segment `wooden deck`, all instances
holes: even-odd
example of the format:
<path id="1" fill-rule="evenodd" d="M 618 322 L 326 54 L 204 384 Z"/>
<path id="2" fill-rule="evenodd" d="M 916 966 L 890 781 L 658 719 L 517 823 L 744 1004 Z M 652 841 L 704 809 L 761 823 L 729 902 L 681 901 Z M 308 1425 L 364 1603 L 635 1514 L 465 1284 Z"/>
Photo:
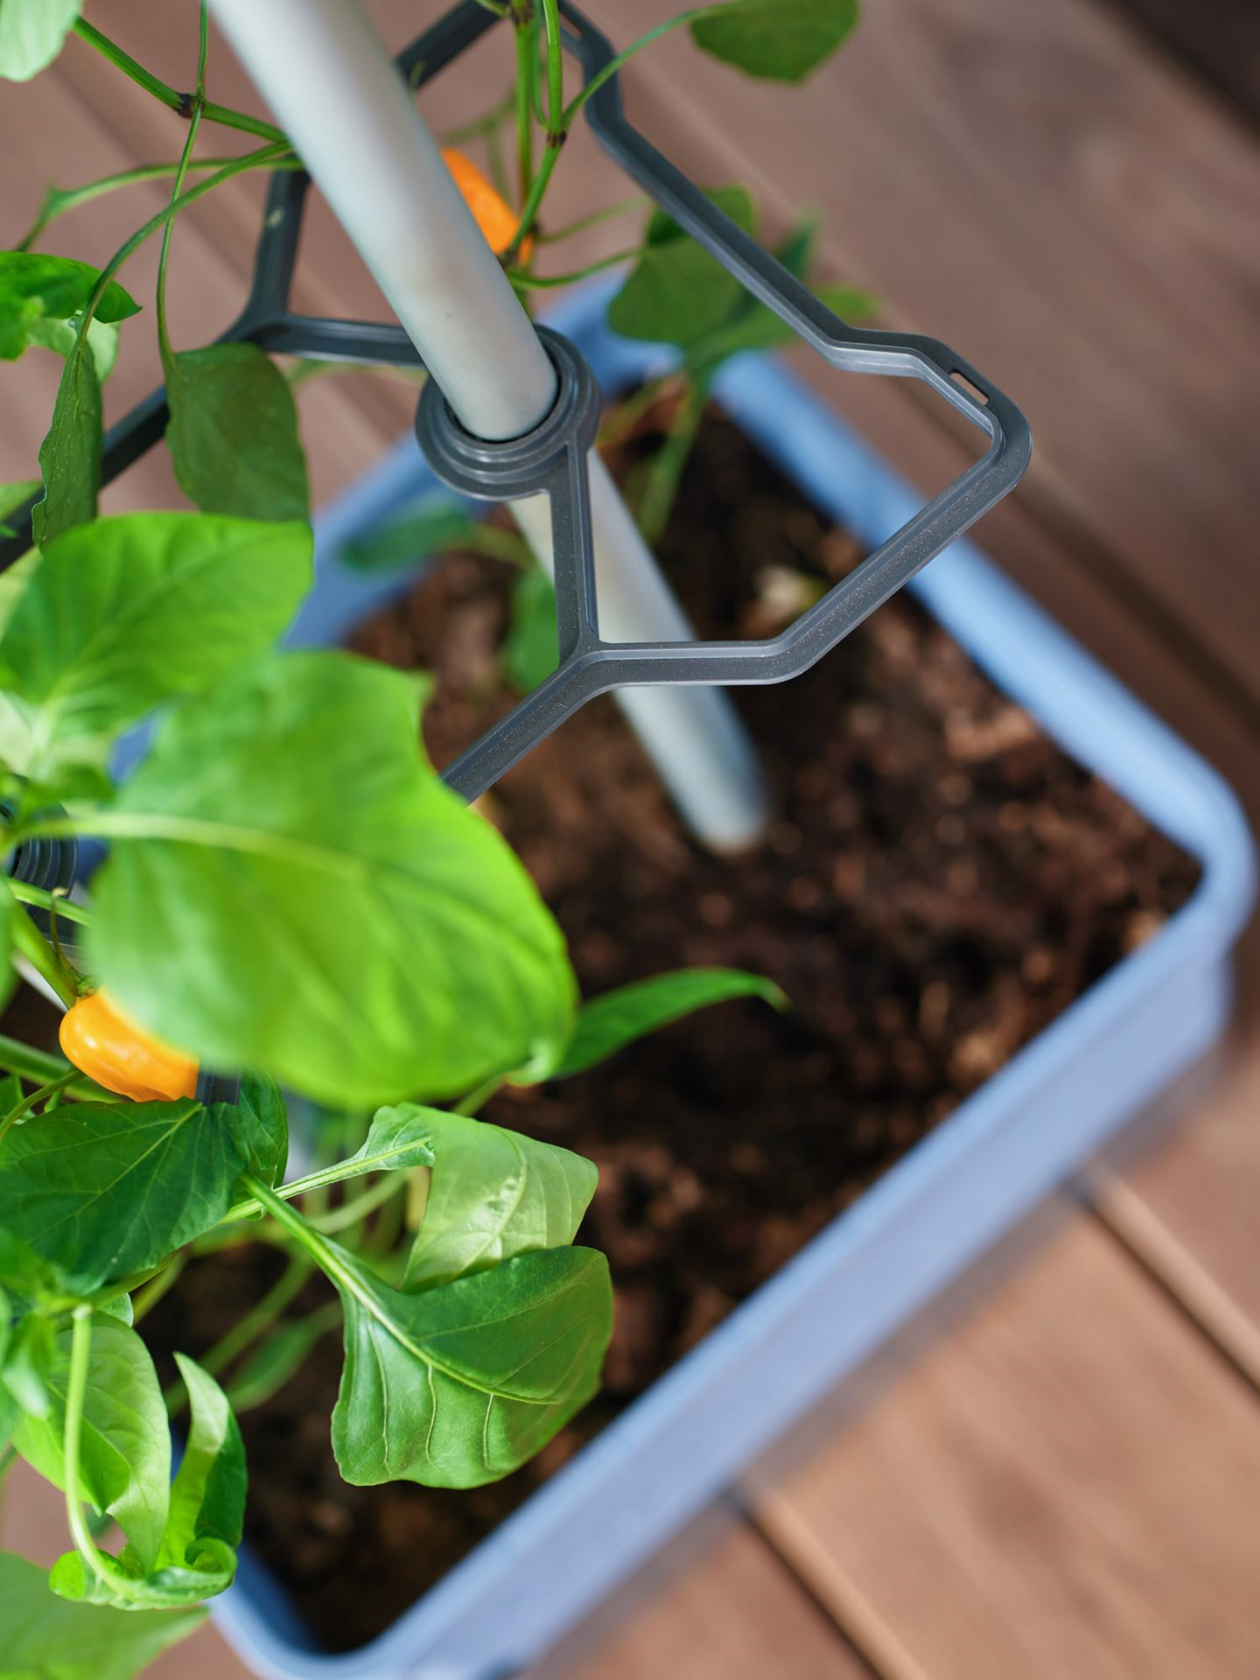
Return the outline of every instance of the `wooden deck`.
<path id="1" fill-rule="evenodd" d="M 1166 0 L 879 0 L 846 53 L 798 94 L 741 80 L 674 38 L 641 59 L 629 78 L 632 110 L 667 152 L 704 181 L 747 180 L 773 230 L 807 204 L 823 210 L 827 266 L 884 297 L 889 319 L 951 341 L 1028 408 L 1038 443 L 1028 486 L 984 523 L 979 537 L 998 562 L 1232 780 L 1255 820 L 1260 816 L 1260 583 L 1255 536 L 1260 394 L 1260 31 L 1251 0 L 1206 0 L 1190 13 Z M 652 1680 L 661 1671 L 701 1680 L 857 1680 L 1249 1680 L 1260 1672 L 1260 1403 L 1260 934 L 1243 942 L 1238 1026 L 1226 1050 L 1160 1106 L 1177 1123 L 1141 1154 L 1082 1173 L 1002 1270 L 951 1304 L 948 1324 L 881 1361 L 862 1404 L 814 1421 L 544 1667 L 547 1680 Z M 171 118 L 71 47 L 51 78 L 0 93 L 5 239 L 15 236 L 49 175 L 62 185 L 172 152 Z M 965 443 L 949 421 L 900 383 L 824 378 L 823 389 L 909 477 L 931 488 L 956 471 Z M 248 188 L 214 197 L 175 243 L 186 284 L 175 328 L 193 342 L 229 316 L 248 260 L 256 196 Z M 408 396 L 354 376 L 311 386 L 303 420 L 317 486 L 325 492 L 362 467 L 406 424 Z M 92 16 L 178 84 L 186 79 L 185 9 L 164 0 L 96 0 Z M 24 363 L 5 378 L 23 397 L 0 413 L 0 478 L 29 477 L 50 373 Z M 370 288 L 327 228 L 302 281 L 304 306 L 373 310 Z M 66 222 L 69 250 L 93 256 L 135 224 L 134 200 Z M 226 1680 L 239 1671 L 209 1631 L 152 1672 Z M 586 1 L 618 40 L 676 10 L 672 0 Z M 580 140 L 559 179 L 559 198 L 618 189 Z M 395 41 L 435 8 L 382 0 L 373 7 Z M 169 490 L 154 460 L 116 498 L 151 504 Z M 146 388 L 154 369 L 131 358 L 115 378 L 117 408 Z M 36 1504 L 10 1501 L 9 1527 L 37 1528 Z M 457 87 L 431 93 L 435 122 L 459 108 Z M 221 65 L 215 96 L 232 99 L 232 67 Z"/>

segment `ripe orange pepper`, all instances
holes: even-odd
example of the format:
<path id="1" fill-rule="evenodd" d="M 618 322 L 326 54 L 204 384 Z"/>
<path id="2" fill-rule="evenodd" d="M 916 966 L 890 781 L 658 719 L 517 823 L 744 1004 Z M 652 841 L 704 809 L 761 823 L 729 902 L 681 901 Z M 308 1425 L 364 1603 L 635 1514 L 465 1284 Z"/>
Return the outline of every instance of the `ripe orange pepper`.
<path id="1" fill-rule="evenodd" d="M 519 218 L 478 166 L 460 151 L 444 147 L 441 156 L 494 253 L 501 256 L 510 247 L 519 223 Z M 527 262 L 534 242 L 531 235 L 522 244 L 519 254 L 521 262 Z"/>
<path id="2" fill-rule="evenodd" d="M 63 1017 L 58 1032 L 62 1051 L 75 1066 L 104 1088 L 137 1101 L 169 1101 L 195 1095 L 198 1062 L 155 1037 L 129 1019 L 101 989 L 78 1000 Z"/>

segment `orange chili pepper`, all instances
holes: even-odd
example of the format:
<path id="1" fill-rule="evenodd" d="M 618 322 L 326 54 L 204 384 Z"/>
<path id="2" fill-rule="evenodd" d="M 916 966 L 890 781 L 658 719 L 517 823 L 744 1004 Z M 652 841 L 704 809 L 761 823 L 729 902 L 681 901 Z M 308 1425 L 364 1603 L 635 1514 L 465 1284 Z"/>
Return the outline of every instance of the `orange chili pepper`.
<path id="1" fill-rule="evenodd" d="M 168 1101 L 195 1095 L 199 1064 L 195 1060 L 165 1043 L 129 1019 L 101 989 L 78 1000 L 63 1017 L 58 1032 L 62 1051 L 75 1066 L 104 1088 L 137 1101 Z"/>
<path id="2" fill-rule="evenodd" d="M 501 256 L 510 246 L 519 225 L 519 218 L 478 166 L 459 150 L 444 147 L 441 156 L 494 253 Z M 527 262 L 534 242 L 531 235 L 523 241 L 519 254 L 521 262 Z"/>

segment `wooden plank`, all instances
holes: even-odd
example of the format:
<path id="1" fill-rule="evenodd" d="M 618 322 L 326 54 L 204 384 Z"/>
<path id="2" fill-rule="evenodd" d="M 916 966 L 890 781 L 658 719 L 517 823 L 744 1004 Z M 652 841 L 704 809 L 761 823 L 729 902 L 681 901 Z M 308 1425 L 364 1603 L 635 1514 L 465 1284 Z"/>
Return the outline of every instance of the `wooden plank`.
<path id="1" fill-rule="evenodd" d="M 701 1552 L 666 1555 L 538 1670 L 535 1680 L 655 1680 L 662 1674 L 679 1674 L 693 1680 L 869 1680 L 871 1672 L 804 1591 L 768 1544 L 743 1520 L 729 1513 L 711 1518 Z"/>
<path id="2" fill-rule="evenodd" d="M 1260 1540 L 1252 1493 L 1260 1467 L 1260 1414 L 1253 1395 L 1095 1223 L 1076 1218 L 1037 1261 L 942 1343 L 850 1427 L 803 1461 L 758 1478 L 750 1497 L 762 1529 L 838 1616 L 856 1599 L 885 1638 L 874 1653 L 886 1680 L 1009 1680 L 1071 1675 L 1073 1680 L 1231 1680 L 1260 1671 L 1260 1629 L 1254 1611 Z"/>
<path id="3" fill-rule="evenodd" d="M 741 78 L 675 36 L 646 50 L 629 75 L 632 114 L 648 91 L 712 158 L 721 178 L 744 178 L 768 203 L 821 206 L 829 266 L 886 298 L 889 319 L 945 337 L 1027 407 L 1038 443 L 1026 501 L 1094 533 L 1229 671 L 1254 702 L 1259 680 L 1254 654 L 1260 599 L 1253 559 L 1255 397 L 1260 371 L 1255 299 L 1260 292 L 1260 149 L 1200 90 L 1115 16 L 1084 0 L 1013 6 L 1002 0 L 889 0 L 868 9 L 854 41 L 799 92 Z M 629 31 L 616 0 L 592 0 L 591 11 L 622 42 Z M 669 0 L 647 0 L 635 9 L 635 28 L 646 28 L 674 10 Z"/>
<path id="4" fill-rule="evenodd" d="M 1201 0 L 1191 9 L 1177 0 L 1117 0 L 1118 4 L 1140 22 L 1175 55 L 1181 57 L 1253 118 L 1260 118 L 1260 12 L 1252 0 Z"/>

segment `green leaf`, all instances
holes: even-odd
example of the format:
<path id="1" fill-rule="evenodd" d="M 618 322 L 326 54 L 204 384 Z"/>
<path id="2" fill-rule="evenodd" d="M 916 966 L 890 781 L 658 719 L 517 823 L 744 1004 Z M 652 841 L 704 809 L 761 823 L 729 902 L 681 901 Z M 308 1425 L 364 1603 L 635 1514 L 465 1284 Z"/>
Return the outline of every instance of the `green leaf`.
<path id="1" fill-rule="evenodd" d="M 94 318 L 88 326 L 86 335 L 98 380 L 103 386 L 116 364 L 120 334 L 117 325 Z M 67 357 L 73 348 L 76 336 L 76 328 L 73 321 L 44 319 L 27 328 L 29 344 L 41 346 Z"/>
<path id="2" fill-rule="evenodd" d="M 270 647 L 287 624 L 311 579 L 311 528 L 188 513 L 137 513 L 102 519 L 68 532 L 48 544 L 0 639 L 0 670 L 5 688 L 22 702 L 26 752 L 8 738 L 10 768 L 43 781 L 73 762 L 103 767 L 115 736 L 165 698 L 201 691 Z"/>
<path id="3" fill-rule="evenodd" d="M 151 1266 L 216 1223 L 228 1209 L 235 1183 L 247 1163 L 238 1141 L 219 1114 L 187 1099 L 176 1103 L 72 1104 L 43 1115 L 39 1122 L 13 1130 L 0 1148 L 0 1224 L 58 1269 L 68 1290 L 83 1294 Z"/>
<path id="4" fill-rule="evenodd" d="M 731 998 L 751 996 L 761 998 L 779 1010 L 789 1006 L 781 989 L 769 980 L 738 970 L 714 968 L 698 968 L 676 971 L 624 986 L 582 1005 L 573 1038 L 554 1077 L 568 1077 L 591 1068 L 640 1037 L 699 1009 Z"/>
<path id="5" fill-rule="evenodd" d="M 423 760 L 417 733 L 415 686 L 403 675 L 341 653 L 284 654 L 230 677 L 210 699 L 175 709 L 100 827 L 115 837 L 111 857 L 95 878 L 95 922 L 88 934 L 91 963 L 126 1010 L 213 1066 L 266 1065 L 287 1085 L 332 1105 L 363 1106 L 413 1095 L 450 1096 L 499 1071 L 555 1063 L 570 1033 L 575 986 L 560 933 L 519 863 L 494 829 L 447 790 Z"/>
<path id="6" fill-rule="evenodd" d="M 98 269 L 74 259 L 32 252 L 0 252 L 0 359 L 17 359 L 31 343 L 42 341 L 31 334 L 49 323 L 64 323 L 80 313 L 91 298 L 101 277 Z M 95 311 L 95 320 L 114 324 L 137 313 L 140 307 L 119 283 L 110 281 Z M 3 17 L 10 0 L 0 0 L 0 34 L 3 30 Z"/>
<path id="7" fill-rule="evenodd" d="M 0 1378 L 4 1390 L 22 1412 L 36 1419 L 47 1418 L 53 1406 L 48 1381 L 56 1353 L 51 1323 L 48 1319 L 33 1313 L 23 1317 L 9 1336 Z"/>
<path id="8" fill-rule="evenodd" d="M 132 1545 L 110 1563 L 131 1585 L 123 1593 L 88 1569 L 78 1551 L 63 1555 L 52 1568 L 48 1583 L 62 1598 L 113 1605 L 123 1609 L 187 1607 L 226 1590 L 234 1578 L 242 1530 L 247 1480 L 243 1443 L 228 1401 L 217 1383 L 193 1361 L 176 1352 L 175 1359 L 190 1398 L 191 1424 L 181 1463 L 169 1492 L 169 1513 L 156 1559 L 147 1569 Z"/>
<path id="9" fill-rule="evenodd" d="M 447 550 L 461 547 L 476 535 L 476 525 L 466 509 L 439 494 L 426 499 L 420 506 L 391 523 L 347 545 L 343 552 L 348 565 L 362 571 L 385 570 L 416 562 Z"/>
<path id="10" fill-rule="evenodd" d="M 800 83 L 841 45 L 858 22 L 858 0 L 731 0 L 730 4 L 694 20 L 690 26 L 694 40 L 703 50 L 757 78 Z"/>
<path id="11" fill-rule="evenodd" d="M 178 483 L 202 511 L 281 522 L 308 518 L 309 498 L 305 460 L 298 435 L 296 409 L 288 383 L 263 350 L 247 343 L 227 343 L 175 354 L 166 361 L 167 395 L 170 411 L 167 439 Z"/>
<path id="12" fill-rule="evenodd" d="M 250 1171 L 257 1174 L 269 1187 L 282 1179 L 288 1157 L 289 1139 L 287 1110 L 278 1085 L 270 1075 L 249 1071 L 243 1074 L 238 1102 L 229 1110 L 239 1143 L 247 1156 Z"/>
<path id="13" fill-rule="evenodd" d="M 15 562 L 0 573 L 0 635 L 2 635 L 26 586 L 42 561 L 42 556 L 37 548 L 32 547 Z M 37 483 L 29 487 L 32 492 L 40 487 Z"/>
<path id="14" fill-rule="evenodd" d="M 141 1611 L 126 1616 L 89 1605 L 69 1604 L 51 1592 L 44 1569 L 11 1554 L 0 1552 L 0 1625 L 5 1632 L 0 1656 L 0 1680 L 132 1680 L 166 1648 L 196 1630 L 204 1615 L 196 1611 L 173 1613 Z M 0 0 L 1 7 L 12 0 Z"/>
<path id="15" fill-rule="evenodd" d="M 0 537 L 12 537 L 17 535 L 16 529 L 4 522 L 8 516 L 24 507 L 34 494 L 40 489 L 40 480 L 32 480 L 0 485 Z M 3 575 L 6 579 L 11 575 L 13 568 L 9 567 Z"/>
<path id="16" fill-rule="evenodd" d="M 0 1227 L 0 1282 L 11 1292 L 28 1301 L 35 1302 L 63 1294 L 55 1270 L 28 1245 L 14 1236 L 12 1232 Z"/>
<path id="17" fill-rule="evenodd" d="M 646 243 L 632 272 L 608 308 L 609 326 L 624 337 L 686 347 L 724 321 L 745 295 L 739 281 L 667 216 L 657 210 L 649 220 Z M 733 186 L 712 191 L 706 195 L 748 234 L 754 231 L 754 208 L 746 188 Z"/>
<path id="18" fill-rule="evenodd" d="M 345 1320 L 345 1365 L 332 1423 L 333 1448 L 343 1477 L 354 1486 L 404 1479 L 432 1486 L 473 1487 L 501 1477 L 527 1461 L 595 1394 L 612 1324 L 612 1299 L 606 1259 L 593 1250 L 565 1248 L 531 1253 L 418 1294 L 403 1294 L 382 1284 L 351 1255 L 325 1242 L 336 1263 L 328 1271 L 342 1298 Z"/>
<path id="19" fill-rule="evenodd" d="M 166 1525 L 170 1494 L 170 1433 L 158 1378 L 150 1355 L 136 1332 L 108 1315 L 94 1314 L 80 1453 L 81 1495 L 96 1508 L 113 1516 L 143 1569 L 153 1567 Z M 52 1403 L 46 1418 L 25 1417 L 15 1432 L 14 1445 L 37 1472 L 65 1490 L 63 1446 L 66 1389 L 69 1375 L 70 1330 L 57 1335 L 57 1354 L 46 1382 Z"/>
<path id="20" fill-rule="evenodd" d="M 33 539 L 41 548 L 69 529 L 95 519 L 102 474 L 103 427 L 100 384 L 85 336 L 77 338 L 66 360 L 56 398 L 51 425 L 38 454 L 45 494 L 32 511 Z"/>
<path id="21" fill-rule="evenodd" d="M 134 1325 L 134 1308 L 131 1295 L 123 1293 L 101 1303 L 97 1310 L 101 1313 L 116 1319 L 127 1327 Z"/>
<path id="22" fill-rule="evenodd" d="M 247 1480 L 245 1454 L 240 1432 L 227 1399 L 217 1382 L 194 1361 L 179 1352 L 174 1358 L 189 1395 L 192 1423 L 170 1495 L 170 1513 L 156 1567 L 191 1565 L 198 1544 L 210 1539 L 234 1551 L 241 1544 Z"/>
<path id="23" fill-rule="evenodd" d="M 328 1170 L 336 1172 L 338 1182 L 376 1172 L 404 1170 L 434 1163 L 432 1139 L 435 1123 L 446 1117 L 442 1111 L 405 1103 L 379 1109 L 373 1119 L 364 1143 L 355 1154 L 339 1162 Z"/>
<path id="24" fill-rule="evenodd" d="M 557 668 L 559 657 L 555 591 L 552 582 L 541 570 L 531 568 L 516 579 L 512 595 L 511 621 L 503 650 L 503 667 L 508 680 L 520 694 L 529 693 Z"/>
<path id="25" fill-rule="evenodd" d="M 459 1114 L 441 1113 L 431 1117 L 435 1157 L 422 1224 L 407 1263 L 403 1289 L 413 1291 L 485 1269 L 518 1254 L 571 1245 L 597 1185 L 596 1166 L 572 1152 Z"/>
<path id="26" fill-rule="evenodd" d="M 776 313 L 757 300 L 750 300 L 751 307 L 695 342 L 687 350 L 687 365 L 698 378 L 711 378 L 719 363 L 731 356 L 744 352 L 776 349 L 797 342 L 797 336 Z M 830 309 L 846 321 L 855 324 L 876 314 L 880 304 L 873 295 L 859 289 L 843 286 L 815 287 L 815 295 Z"/>

